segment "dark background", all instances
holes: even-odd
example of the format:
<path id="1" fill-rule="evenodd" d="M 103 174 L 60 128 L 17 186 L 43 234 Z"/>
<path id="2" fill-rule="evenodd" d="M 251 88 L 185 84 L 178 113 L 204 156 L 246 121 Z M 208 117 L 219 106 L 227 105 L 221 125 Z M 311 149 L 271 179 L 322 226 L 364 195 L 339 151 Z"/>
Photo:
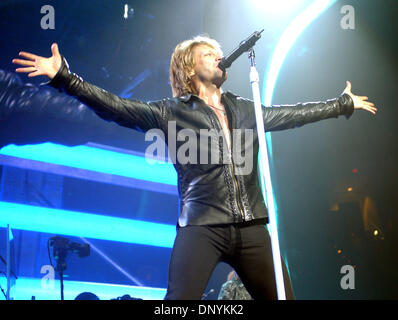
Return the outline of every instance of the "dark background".
<path id="1" fill-rule="evenodd" d="M 398 299 L 397 252 L 398 205 L 397 102 L 397 0 L 354 0 L 336 2 L 307 28 L 294 44 L 283 65 L 274 91 L 273 104 L 285 104 L 334 98 L 343 92 L 346 79 L 351 81 L 353 94 L 367 95 L 379 110 L 376 116 L 364 111 L 356 111 L 348 121 L 343 117 L 311 124 L 298 129 L 272 133 L 273 179 L 278 207 L 279 234 L 282 252 L 287 261 L 295 294 L 298 299 Z M 51 101 L 42 101 L 40 97 L 44 92 L 62 99 L 62 94 L 48 87 L 38 87 L 35 102 L 27 107 L 19 103 L 10 104 L 10 100 L 18 101 L 18 95 L 7 97 L 7 79 L 11 78 L 21 87 L 29 83 L 34 86 L 48 80 L 41 77 L 32 79 L 14 72 L 16 66 L 10 62 L 22 50 L 45 56 L 51 56 L 50 45 L 56 41 L 72 70 L 84 79 L 123 97 L 146 100 L 155 100 L 171 96 L 168 74 L 170 56 L 176 44 L 196 35 L 205 33 L 221 42 L 225 55 L 255 30 L 266 29 L 256 47 L 257 67 L 262 81 L 273 50 L 286 25 L 311 1 L 295 1 L 279 10 L 258 6 L 258 1 L 195 0 L 141 1 L 2 1 L 0 5 L 0 76 L 0 146 L 50 141 L 70 145 L 93 142 L 144 152 L 147 145 L 142 134 L 101 120 L 88 110 L 75 111 L 79 104 L 68 100 L 51 108 Z M 2 200 L 48 206 L 40 187 L 19 187 L 9 181 L 29 182 L 36 186 L 44 186 L 34 181 L 43 180 L 57 188 L 50 196 L 53 207 L 175 224 L 178 212 L 178 200 L 175 196 L 2 166 Z M 166 249 L 95 240 L 90 240 L 146 286 L 166 287 L 170 249 Z M 50 235 L 24 231 L 15 231 L 18 245 L 17 274 L 23 276 L 41 277 L 40 267 L 48 262 L 46 243 Z M 87 260 L 72 257 L 68 265 L 69 278 L 73 280 L 134 284 L 94 253 Z M 231 68 L 224 88 L 251 99 L 248 58 L 242 57 Z M 206 290 L 214 288 L 216 292 L 208 299 L 215 299 L 230 270 L 230 266 L 219 264 Z M 347 264 L 355 266 L 355 290 L 342 290 L 340 286 L 340 268 Z M 42 30 L 40 8 L 48 3 L 55 8 L 55 30 Z M 355 30 L 342 30 L 340 8 L 347 3 L 355 8 Z M 135 12 L 127 19 L 123 19 L 123 4 L 128 2 Z"/>

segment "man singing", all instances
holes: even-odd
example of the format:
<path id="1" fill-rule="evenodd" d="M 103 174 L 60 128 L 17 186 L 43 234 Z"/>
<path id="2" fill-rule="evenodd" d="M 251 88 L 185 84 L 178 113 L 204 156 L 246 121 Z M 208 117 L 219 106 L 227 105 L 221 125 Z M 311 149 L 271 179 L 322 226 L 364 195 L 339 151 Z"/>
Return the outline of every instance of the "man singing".
<path id="1" fill-rule="evenodd" d="M 229 92 L 223 92 L 221 87 L 227 76 L 218 66 L 223 55 L 219 44 L 214 40 L 200 35 L 177 45 L 172 55 L 170 65 L 170 80 L 174 97 L 157 101 L 147 102 L 121 98 L 85 81 L 70 71 L 65 58 L 61 56 L 56 43 L 51 46 L 52 55 L 49 59 L 26 52 L 18 53 L 24 59 L 14 59 L 13 63 L 24 66 L 15 71 L 28 73 L 29 77 L 44 75 L 51 79 L 47 84 L 77 99 L 88 106 L 102 118 L 144 132 L 153 129 L 158 129 L 165 133 L 167 146 L 176 150 L 184 144 L 186 140 L 178 138 L 183 129 L 188 129 L 198 138 L 204 129 L 221 133 L 216 143 L 219 153 L 209 161 L 183 162 L 177 156 L 173 163 L 178 175 L 179 213 L 177 234 L 170 259 L 168 287 L 165 299 L 200 299 L 211 275 L 218 262 L 224 261 L 234 268 L 253 299 L 277 299 L 277 294 L 271 248 L 270 237 L 265 227 L 268 222 L 267 211 L 259 184 L 257 166 L 258 142 L 253 102 Z M 367 97 L 351 94 L 351 83 L 347 80 L 347 85 L 340 97 L 322 102 L 312 102 L 262 108 L 265 131 L 273 131 L 299 127 L 305 124 L 342 115 L 348 119 L 356 109 L 362 109 L 375 114 L 377 110 Z M 250 162 L 250 170 L 243 172 L 232 155 L 242 152 L 255 155 L 245 159 Z M 287 269 L 282 259 L 286 297 L 291 300 L 294 296 Z M 197 159 L 203 159 L 203 153 L 213 151 L 202 143 L 196 143 Z M 175 130 L 174 135 L 170 135 L 170 130 Z M 177 137 L 173 142 L 169 136 Z M 246 135 L 251 129 L 252 135 Z"/>

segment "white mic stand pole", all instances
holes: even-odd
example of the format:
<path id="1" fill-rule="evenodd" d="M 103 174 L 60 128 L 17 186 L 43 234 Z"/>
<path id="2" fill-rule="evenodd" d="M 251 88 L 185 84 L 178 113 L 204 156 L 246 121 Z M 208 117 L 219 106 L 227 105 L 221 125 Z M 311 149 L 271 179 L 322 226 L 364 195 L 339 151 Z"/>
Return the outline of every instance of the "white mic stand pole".
<path id="1" fill-rule="evenodd" d="M 256 120 L 259 145 L 260 161 L 260 165 L 262 165 L 265 182 L 267 206 L 268 206 L 269 228 L 271 239 L 272 251 L 278 300 L 286 300 L 285 290 L 281 260 L 280 250 L 277 230 L 275 210 L 273 199 L 273 195 L 268 156 L 264 125 L 261 101 L 259 85 L 259 76 L 255 66 L 255 55 L 252 47 L 249 51 L 249 58 L 251 63 L 250 76 L 250 81 L 252 88 Z"/>

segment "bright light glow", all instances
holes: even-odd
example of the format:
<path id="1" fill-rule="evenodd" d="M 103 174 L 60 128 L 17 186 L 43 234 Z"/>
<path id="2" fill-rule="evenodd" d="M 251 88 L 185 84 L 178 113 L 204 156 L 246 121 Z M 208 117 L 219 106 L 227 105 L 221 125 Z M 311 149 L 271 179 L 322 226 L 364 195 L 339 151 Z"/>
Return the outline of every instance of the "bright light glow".
<path id="1" fill-rule="evenodd" d="M 0 227 L 6 227 L 8 223 L 12 229 L 18 229 L 23 230 L 89 238 L 124 242 L 145 245 L 172 248 L 176 234 L 176 229 L 174 225 L 169 225 L 121 218 L 56 209 L 0 201 Z"/>
<path id="2" fill-rule="evenodd" d="M 123 15 L 124 19 L 126 19 L 128 18 L 128 4 L 125 4 L 124 7 L 124 17 Z"/>
<path id="3" fill-rule="evenodd" d="M 347 190 L 349 192 L 350 192 L 354 189 L 352 187 L 348 187 Z"/>
<path id="4" fill-rule="evenodd" d="M 0 154 L 10 156 L 71 167 L 99 172 L 147 181 L 177 186 L 177 175 L 172 163 L 156 161 L 153 165 L 144 157 L 86 146 L 75 146 L 71 147 L 50 143 L 42 143 L 44 144 L 18 146 L 14 145 L 7 145 L 0 150 Z"/>
<path id="5" fill-rule="evenodd" d="M 376 236 L 379 234 L 378 230 L 376 230 L 378 229 L 374 230 L 373 235 Z"/>
<path id="6" fill-rule="evenodd" d="M 166 293 L 166 289 L 162 288 L 143 287 L 112 284 L 89 282 L 72 281 L 64 280 L 64 300 L 74 300 L 76 296 L 83 292 L 90 292 L 95 294 L 102 300 L 108 300 L 117 298 L 127 294 L 135 298 L 140 298 L 144 300 L 162 300 Z M 32 296 L 34 296 L 36 300 L 60 300 L 60 280 L 54 280 L 53 286 L 49 285 L 51 280 L 45 280 L 33 278 L 27 278 L 19 277 L 13 289 L 13 296 L 15 300 L 31 300 Z M 2 285 L 5 280 L 5 277 L 0 277 L 0 282 Z M 0 300 L 4 299 L 3 295 Z"/>
<path id="7" fill-rule="evenodd" d="M 265 79 L 265 91 L 262 95 L 264 98 L 264 105 L 271 105 L 274 90 L 279 73 L 285 59 L 288 53 L 293 46 L 293 45 L 300 35 L 305 29 L 311 23 L 334 3 L 338 0 L 316 0 L 298 15 L 288 26 L 283 33 L 278 42 L 273 53 L 269 69 Z"/>
<path id="8" fill-rule="evenodd" d="M 313 22 L 317 17 L 331 6 L 336 0 L 316 0 L 299 14 L 287 27 L 280 38 L 276 46 L 272 56 L 268 71 L 264 79 L 264 83 L 262 97 L 263 97 L 262 104 L 266 106 L 271 106 L 273 94 L 277 79 L 283 63 L 288 53 L 299 36 L 309 24 Z M 269 170 L 261 170 L 264 165 L 268 169 L 268 163 L 263 164 L 268 160 L 259 158 L 260 170 L 260 179 L 264 199 L 267 201 L 269 221 L 269 230 L 272 242 L 274 262 L 275 264 L 275 257 L 280 257 L 279 247 L 277 219 L 277 207 L 271 181 L 271 175 Z M 283 280 L 281 268 L 276 268 L 275 273 L 275 277 L 277 285 L 278 299 L 285 299 L 285 294 L 283 284 Z M 270 133 L 268 131 L 265 136 L 267 147 L 269 154 L 270 161 L 272 164 L 272 142 Z"/>

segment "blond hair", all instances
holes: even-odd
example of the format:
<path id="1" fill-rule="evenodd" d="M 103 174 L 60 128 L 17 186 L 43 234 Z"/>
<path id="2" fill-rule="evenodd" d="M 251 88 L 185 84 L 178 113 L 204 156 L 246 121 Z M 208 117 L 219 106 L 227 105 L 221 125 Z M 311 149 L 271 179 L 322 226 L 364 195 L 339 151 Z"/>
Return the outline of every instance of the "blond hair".
<path id="1" fill-rule="evenodd" d="M 216 40 L 212 39 L 205 35 L 200 35 L 188 40 L 183 41 L 176 46 L 172 54 L 170 63 L 169 76 L 170 82 L 171 84 L 173 97 L 179 97 L 188 94 L 198 94 L 196 89 L 191 80 L 195 63 L 193 53 L 194 48 L 199 45 L 206 45 L 222 53 L 220 44 Z"/>

